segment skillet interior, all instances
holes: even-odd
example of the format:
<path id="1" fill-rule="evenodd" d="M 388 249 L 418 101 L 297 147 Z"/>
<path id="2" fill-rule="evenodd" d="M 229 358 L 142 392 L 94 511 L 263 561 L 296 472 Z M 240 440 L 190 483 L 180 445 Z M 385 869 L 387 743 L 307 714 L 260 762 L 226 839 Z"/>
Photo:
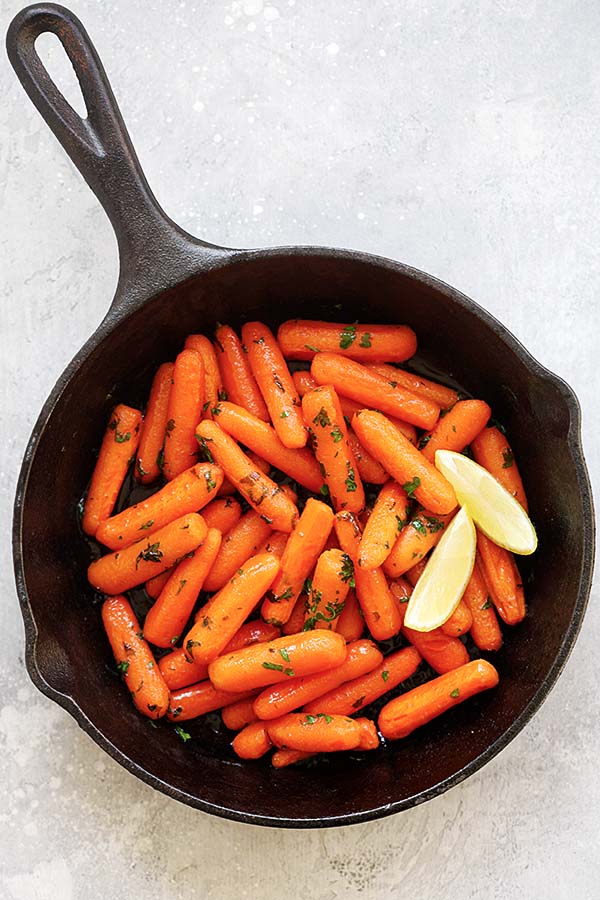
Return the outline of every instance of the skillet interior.
<path id="1" fill-rule="evenodd" d="M 591 566 L 593 526 L 589 485 L 578 447 L 578 407 L 570 389 L 535 363 L 505 329 L 454 290 L 399 265 L 356 254 L 297 250 L 247 254 L 158 296 L 128 316 L 89 353 L 66 386 L 39 437 L 26 483 L 21 527 L 23 574 L 37 636 L 21 591 L 28 632 L 28 666 L 39 687 L 63 704 L 108 752 L 155 787 L 207 811 L 256 823 L 296 826 L 334 825 L 383 815 L 421 802 L 464 777 L 501 749 L 520 728 L 551 687 L 574 640 L 584 611 Z M 188 332 L 211 332 L 217 320 L 236 325 L 257 317 L 273 325 L 294 316 L 411 324 L 421 343 L 416 366 L 444 375 L 467 393 L 486 399 L 509 433 L 523 476 L 540 540 L 539 552 L 523 567 L 530 614 L 522 626 L 511 630 L 495 662 L 501 674 L 499 688 L 458 708 L 401 742 L 360 759 L 342 758 L 310 768 L 272 769 L 267 762 L 239 764 L 227 745 L 231 736 L 220 732 L 214 721 L 188 728 L 197 737 L 183 746 L 165 726 L 154 729 L 136 713 L 120 682 L 108 671 L 113 661 L 101 627 L 98 605 L 84 577 L 90 555 L 77 530 L 76 505 L 86 486 L 110 408 L 117 400 L 135 405 L 144 403 L 156 365 L 174 357 Z"/>

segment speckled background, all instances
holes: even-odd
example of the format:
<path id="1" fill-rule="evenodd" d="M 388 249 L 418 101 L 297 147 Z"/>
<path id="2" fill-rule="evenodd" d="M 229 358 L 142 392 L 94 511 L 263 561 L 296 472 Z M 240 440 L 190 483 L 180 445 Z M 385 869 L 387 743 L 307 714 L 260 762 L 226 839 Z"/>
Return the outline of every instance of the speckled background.
<path id="1" fill-rule="evenodd" d="M 105 63 L 147 175 L 166 211 L 193 233 L 232 247 L 305 242 L 355 247 L 405 260 L 459 287 L 504 321 L 543 363 L 570 381 L 582 401 L 585 444 L 592 477 L 600 472 L 597 417 L 600 310 L 600 5 L 594 0 L 482 0 L 470 3 L 453 0 L 272 0 L 121 1 L 73 0 Z M 320 832 L 287 832 L 218 821 L 154 793 L 106 757 L 63 711 L 36 692 L 27 679 L 22 656 L 23 633 L 13 582 L 9 546 L 11 507 L 18 466 L 35 416 L 58 374 L 101 319 L 117 282 L 116 244 L 105 215 L 29 102 L 4 58 L 0 60 L 1 333 L 2 380 L 0 474 L 2 545 L 0 623 L 0 896 L 12 900 L 64 900 L 107 897 L 275 900 L 288 895 L 318 900 L 365 898 L 597 900 L 600 895 L 600 805 L 597 635 L 600 627 L 596 588 L 579 642 L 558 685 L 533 722 L 498 758 L 465 784 L 413 811 L 376 823 Z M 4 30 L 20 3 L 2 0 L 0 21 Z M 50 57 L 54 72 L 67 71 L 55 49 Z"/>

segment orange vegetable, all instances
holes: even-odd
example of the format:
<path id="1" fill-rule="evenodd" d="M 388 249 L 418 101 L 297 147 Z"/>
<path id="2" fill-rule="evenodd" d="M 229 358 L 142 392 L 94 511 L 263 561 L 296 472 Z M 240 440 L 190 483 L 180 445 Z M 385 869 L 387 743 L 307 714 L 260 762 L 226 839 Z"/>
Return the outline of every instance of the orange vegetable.
<path id="1" fill-rule="evenodd" d="M 362 404 L 366 407 L 374 407 L 382 412 L 398 418 L 420 428 L 428 429 L 433 428 L 439 416 L 440 409 L 438 405 L 403 388 L 396 382 L 391 382 L 357 362 L 332 353 L 318 353 L 312 361 L 311 372 L 318 383 L 332 385 L 338 393 Z"/>
<path id="2" fill-rule="evenodd" d="M 172 721 L 185 721 L 222 708 L 250 696 L 248 693 L 233 693 L 215 689 L 211 682 L 207 680 L 184 688 L 180 690 L 171 692 L 167 718 Z"/>
<path id="3" fill-rule="evenodd" d="M 209 677 L 216 687 L 226 690 L 251 690 L 294 677 L 301 677 L 330 669 L 341 664 L 346 656 L 346 644 L 344 639 L 334 632 L 319 630 L 282 637 L 270 642 L 246 648 L 220 657 L 209 665 Z"/>
<path id="4" fill-rule="evenodd" d="M 300 398 L 302 398 L 304 395 L 318 386 L 318 384 L 309 371 L 305 370 L 299 370 L 292 373 L 293 382 Z"/>
<path id="5" fill-rule="evenodd" d="M 463 601 L 469 609 L 472 615 L 472 625 L 470 631 L 471 636 L 476 646 L 482 651 L 496 651 L 502 646 L 502 635 L 492 601 L 488 593 L 487 586 L 480 569 L 480 562 L 477 558 L 472 575 L 463 596 Z"/>
<path id="6" fill-rule="evenodd" d="M 287 766 L 312 757 L 314 754 L 312 753 L 286 749 L 278 749 L 273 754 L 271 760 L 272 765 L 276 768 L 282 768 Z"/>
<path id="7" fill-rule="evenodd" d="M 274 746 L 311 753 L 340 751 L 356 749 L 361 741 L 361 726 L 354 720 L 346 716 L 332 715 L 313 715 L 302 712 L 289 714 L 269 722 L 267 726 L 267 732 Z"/>
<path id="8" fill-rule="evenodd" d="M 101 522 L 109 517 L 113 509 L 122 486 L 131 460 L 135 455 L 139 441 L 139 435 L 142 419 L 141 412 L 119 403 L 114 409 L 105 432 L 84 505 L 82 528 L 87 535 L 94 537 Z"/>
<path id="9" fill-rule="evenodd" d="M 246 353 L 238 337 L 231 327 L 224 325 L 217 328 L 215 339 L 215 346 L 224 388 L 229 401 L 244 408 L 253 415 L 264 421 L 269 421 L 269 416 L 267 408 L 251 370 Z"/>
<path id="10" fill-rule="evenodd" d="M 422 453 L 432 464 L 435 459 L 435 452 L 440 449 L 449 450 L 460 452 L 473 441 L 486 425 L 491 415 L 491 410 L 486 402 L 479 400 L 463 400 L 457 402 L 447 413 L 444 417 L 440 418 L 435 428 L 431 433 L 422 449 Z"/>
<path id="11" fill-rule="evenodd" d="M 406 491 L 410 497 L 414 497 L 428 510 L 437 515 L 444 515 L 453 511 L 457 504 L 456 496 L 451 485 L 437 469 L 402 435 L 398 432 L 385 416 L 378 412 L 367 410 L 363 410 L 354 416 L 352 425 L 360 440 L 368 450 Z"/>
<path id="12" fill-rule="evenodd" d="M 274 555 L 279 559 L 281 559 L 289 538 L 289 534 L 282 532 L 272 532 L 270 534 L 260 547 L 258 552 L 269 553 Z"/>
<path id="13" fill-rule="evenodd" d="M 484 660 L 476 660 L 442 675 L 405 693 L 386 704 L 380 712 L 378 723 L 381 734 L 387 739 L 399 739 L 405 737 L 417 728 L 425 724 L 454 706 L 482 691 L 495 687 L 499 679 L 496 669 L 489 663 Z"/>
<path id="14" fill-rule="evenodd" d="M 253 510 L 248 510 L 224 537 L 221 546 L 219 553 L 212 568 L 205 581 L 205 590 L 212 592 L 219 590 L 226 585 L 243 563 L 251 556 L 256 553 L 273 531 L 270 525 L 265 522 L 258 513 Z"/>
<path id="15" fill-rule="evenodd" d="M 347 432 L 348 446 L 351 453 L 355 460 L 358 473 L 362 482 L 370 484 L 383 484 L 389 480 L 389 475 L 383 468 L 361 444 L 353 431 L 349 428 Z"/>
<path id="16" fill-rule="evenodd" d="M 229 497 L 214 499 L 202 510 L 202 516 L 208 527 L 217 529 L 223 534 L 227 534 L 241 518 L 241 507 L 239 502 L 235 498 Z"/>
<path id="17" fill-rule="evenodd" d="M 523 620 L 526 614 L 526 607 L 521 577 L 512 554 L 494 543 L 481 532 L 477 530 L 477 546 L 480 556 L 483 572 L 489 593 L 500 616 L 507 625 L 514 625 Z"/>
<path id="18" fill-rule="evenodd" d="M 467 605 L 461 600 L 452 614 L 440 628 L 446 635 L 455 636 L 461 635 L 467 633 L 470 629 L 473 623 L 473 617 Z"/>
<path id="19" fill-rule="evenodd" d="M 406 573 L 406 578 L 410 584 L 414 587 L 418 581 L 422 574 L 427 564 L 428 561 L 425 557 L 413 565 Z"/>
<path id="20" fill-rule="evenodd" d="M 130 604 L 124 596 L 113 596 L 105 600 L 102 607 L 102 620 L 120 673 L 123 677 L 136 707 L 140 713 L 153 719 L 159 718 L 166 713 L 169 700 L 168 690 L 148 645 L 141 635 L 141 628 Z"/>
<path id="21" fill-rule="evenodd" d="M 171 570 L 166 570 L 160 574 L 149 579 L 144 585 L 146 592 L 152 599 L 156 599 L 160 594 L 163 588 L 169 579 L 172 573 Z"/>
<path id="22" fill-rule="evenodd" d="M 472 442 L 471 447 L 476 462 L 489 471 L 503 487 L 517 499 L 526 511 L 528 511 L 528 504 L 522 480 L 511 448 L 504 434 L 496 427 L 489 427 L 485 427 Z"/>
<path id="23" fill-rule="evenodd" d="M 360 741 L 357 749 L 361 751 L 373 750 L 378 748 L 380 744 L 379 736 L 375 724 L 372 720 L 363 717 L 355 720 L 361 729 Z"/>
<path id="24" fill-rule="evenodd" d="M 396 381 L 405 388 L 416 394 L 434 402 L 444 409 L 452 407 L 459 399 L 458 393 L 454 390 L 438 383 L 394 366 L 378 363 L 367 363 L 367 367 L 389 380 Z"/>
<path id="25" fill-rule="evenodd" d="M 306 594 L 300 594 L 287 621 L 283 625 L 281 630 L 284 635 L 289 635 L 298 633 L 303 630 L 305 616 L 306 602 Z"/>
<path id="26" fill-rule="evenodd" d="M 204 370 L 204 398 L 202 416 L 206 418 L 211 418 L 214 410 L 223 396 L 223 386 L 221 374 L 214 349 L 210 340 L 203 335 L 193 334 L 188 336 L 185 342 L 185 349 L 195 350 L 202 359 Z"/>
<path id="27" fill-rule="evenodd" d="M 353 568 L 348 556 L 338 549 L 333 549 L 322 552 L 318 559 L 307 597 L 304 629 L 321 629 L 336 630 L 339 616 L 343 610 L 347 593 L 349 589 L 349 582 L 353 575 Z"/>
<path id="28" fill-rule="evenodd" d="M 249 322 L 242 327 L 242 338 L 247 350 L 249 363 L 269 412 L 272 423 L 282 443 L 289 448 L 301 448 L 306 444 L 307 436 L 300 408 L 300 401 L 287 365 L 275 338 L 267 326 L 259 322 Z"/>
<path id="29" fill-rule="evenodd" d="M 181 473 L 161 489 L 149 497 L 101 523 L 96 533 L 96 540 L 113 550 L 129 547 L 133 542 L 152 535 L 157 531 L 181 516 L 201 509 L 215 496 L 223 478 L 223 471 L 219 467 L 206 463 L 200 463 Z"/>
<path id="30" fill-rule="evenodd" d="M 384 572 L 391 578 L 397 578 L 404 574 L 426 556 L 429 551 L 439 542 L 447 525 L 451 521 L 453 514 L 436 516 L 427 510 L 421 510 L 415 515 L 409 519 L 399 533 L 390 553 L 383 564 Z"/>
<path id="31" fill-rule="evenodd" d="M 153 380 L 139 440 L 135 473 L 137 480 L 144 484 L 149 484 L 161 475 L 160 456 L 165 440 L 166 426 L 168 419 L 168 403 L 172 380 L 173 364 L 168 362 L 161 365 L 157 371 Z"/>
<path id="32" fill-rule="evenodd" d="M 257 720 L 253 707 L 253 697 L 239 701 L 228 706 L 222 710 L 221 717 L 224 725 L 230 730 L 239 731 L 251 723 Z"/>
<path id="33" fill-rule="evenodd" d="M 247 725 L 236 736 L 232 742 L 232 747 L 237 756 L 243 759 L 255 759 L 259 758 L 269 751 L 272 747 L 272 743 L 264 723 L 260 722 L 254 722 Z"/>
<path id="34" fill-rule="evenodd" d="M 205 420 L 198 424 L 197 433 L 210 447 L 211 454 L 237 489 L 247 501 L 274 529 L 287 532 L 291 531 L 298 516 L 297 508 L 276 483 L 254 466 L 252 462 L 236 443 L 216 422 Z"/>
<path id="35" fill-rule="evenodd" d="M 397 430 L 401 432 L 415 447 L 417 443 L 417 432 L 414 426 L 395 417 L 391 416 L 386 416 Z M 341 407 L 347 423 L 351 423 L 353 417 L 356 413 L 365 408 L 365 404 L 359 403 L 347 397 L 340 395 L 339 398 Z"/>
<path id="36" fill-rule="evenodd" d="M 202 414 L 205 392 L 205 379 L 203 361 L 198 353 L 188 349 L 181 352 L 176 358 L 172 375 L 172 384 L 168 403 L 163 472 L 167 480 L 171 480 L 196 462 L 198 447 L 195 436 L 195 428 Z"/>
<path id="37" fill-rule="evenodd" d="M 207 532 L 206 524 L 198 514 L 192 513 L 175 520 L 149 537 L 138 542 L 125 549 L 107 555 L 91 563 L 88 569 L 88 578 L 91 585 L 97 590 L 110 595 L 119 594 L 148 580 L 152 576 L 172 567 L 186 555 L 196 549 L 205 539 Z"/>
<path id="38" fill-rule="evenodd" d="M 365 621 L 360 609 L 356 595 L 354 590 L 350 590 L 347 595 L 344 608 L 338 619 L 337 632 L 343 636 L 347 642 L 357 641 L 362 635 L 365 628 Z"/>
<path id="39" fill-rule="evenodd" d="M 400 530 L 408 518 L 410 507 L 406 491 L 395 482 L 390 482 L 382 487 L 365 527 L 359 548 L 357 564 L 364 569 L 369 570 L 377 568 L 383 565 L 389 555 Z"/>
<path id="40" fill-rule="evenodd" d="M 278 329 L 278 340 L 284 355 L 289 359 L 300 360 L 310 360 L 319 352 L 326 351 L 366 362 L 402 362 L 415 354 L 417 346 L 416 334 L 411 327 L 400 325 L 361 325 L 297 319 L 284 322 Z"/>
<path id="41" fill-rule="evenodd" d="M 463 665 L 469 661 L 469 656 L 465 646 L 457 637 L 446 635 L 440 627 L 430 632 L 419 632 L 402 625 L 402 634 L 413 645 L 423 658 L 437 673 L 441 674 Z M 410 586 L 402 578 L 390 584 L 390 590 L 400 604 L 400 610 L 403 622 L 411 590 Z"/>

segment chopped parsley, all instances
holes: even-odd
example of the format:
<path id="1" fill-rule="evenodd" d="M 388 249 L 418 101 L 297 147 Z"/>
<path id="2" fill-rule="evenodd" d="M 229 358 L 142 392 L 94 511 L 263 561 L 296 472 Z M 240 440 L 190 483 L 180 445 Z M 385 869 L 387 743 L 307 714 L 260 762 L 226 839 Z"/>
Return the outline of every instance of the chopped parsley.
<path id="1" fill-rule="evenodd" d="M 176 726 L 174 729 L 175 732 L 184 743 L 191 739 L 191 735 L 180 726 Z"/>
<path id="2" fill-rule="evenodd" d="M 280 413 L 280 418 L 285 418 L 289 417 L 290 413 L 289 412 L 285 410 Z"/>
<path id="3" fill-rule="evenodd" d="M 209 491 L 216 489 L 217 485 L 216 481 L 212 477 L 212 475 L 210 471 L 204 473 L 206 482 L 207 483 L 207 487 Z"/>
<path id="4" fill-rule="evenodd" d="M 176 592 L 175 596 L 179 595 L 179 594 L 187 583 L 187 579 L 181 579 L 179 583 L 179 586 Z"/>
<path id="5" fill-rule="evenodd" d="M 319 349 L 313 346 L 306 344 L 303 346 L 310 351 L 316 353 L 322 352 Z"/>
<path id="6" fill-rule="evenodd" d="M 131 432 L 122 433 L 117 430 L 116 429 L 114 437 L 115 442 L 120 443 L 124 443 L 130 441 L 131 437 Z"/>
<path id="7" fill-rule="evenodd" d="M 160 542 L 157 542 L 150 544 L 142 551 L 138 555 L 136 559 L 136 570 L 138 567 L 140 562 L 143 561 L 159 563 L 163 557 L 163 553 L 160 549 Z"/>
<path id="8" fill-rule="evenodd" d="M 452 691 L 451 691 L 449 696 L 454 699 L 458 698 L 460 694 L 459 688 L 456 688 Z"/>
<path id="9" fill-rule="evenodd" d="M 166 431 L 168 435 L 175 427 L 175 421 L 172 417 L 167 423 L 166 426 Z"/>
<path id="10" fill-rule="evenodd" d="M 195 436 L 197 440 L 201 447 L 203 455 L 207 462 L 214 464 L 214 458 L 212 453 L 208 447 L 207 443 L 207 439 L 197 434 Z"/>
<path id="11" fill-rule="evenodd" d="M 354 470 L 348 461 L 347 466 L 348 475 L 345 481 L 345 484 L 347 492 L 355 492 L 357 489 L 357 484 Z"/>
<path id="12" fill-rule="evenodd" d="M 490 596 L 488 596 L 486 600 L 480 608 L 481 610 L 485 610 L 491 608 L 492 606 L 492 601 Z"/>
<path id="13" fill-rule="evenodd" d="M 340 335 L 340 340 L 339 345 L 341 349 L 347 349 L 351 346 L 354 341 L 356 337 L 356 325 L 346 325 L 342 331 Z"/>
<path id="14" fill-rule="evenodd" d="M 289 655 L 287 650 L 284 648 L 279 651 L 280 655 L 284 660 L 285 662 L 289 663 L 290 661 Z"/>
<path id="15" fill-rule="evenodd" d="M 514 462 L 514 456 L 512 451 L 510 447 L 507 447 L 502 453 L 503 459 L 503 463 L 502 468 L 504 469 L 512 467 Z"/>
<path id="16" fill-rule="evenodd" d="M 336 425 L 332 430 L 331 435 L 335 444 L 343 439 L 343 433 L 340 427 Z"/>
<path id="17" fill-rule="evenodd" d="M 349 583 L 350 588 L 355 588 L 354 568 L 354 564 L 348 554 L 343 554 L 342 561 L 342 566 L 340 572 L 340 576 L 343 582 Z"/>
<path id="18" fill-rule="evenodd" d="M 365 332 L 361 337 L 359 345 L 362 348 L 371 348 L 372 344 L 371 343 L 371 333 Z"/>
<path id="19" fill-rule="evenodd" d="M 125 660 L 121 660 L 116 666 L 117 670 L 122 677 L 125 677 L 128 671 L 129 666 L 129 662 Z"/>
<path id="20" fill-rule="evenodd" d="M 421 450 L 426 446 L 431 439 L 431 434 L 427 435 L 423 435 L 419 441 L 418 445 L 418 449 Z"/>
<path id="21" fill-rule="evenodd" d="M 383 670 L 381 674 L 381 676 L 384 682 L 387 682 L 389 677 L 389 671 L 387 670 Z"/>
<path id="22" fill-rule="evenodd" d="M 323 496 L 329 496 L 329 487 L 325 484 L 323 484 L 319 490 L 319 493 Z"/>
<path id="23" fill-rule="evenodd" d="M 136 466 L 138 473 L 140 477 L 144 477 L 147 473 L 145 469 L 143 467 L 142 462 L 140 458 L 138 458 L 136 462 Z"/>
<path id="24" fill-rule="evenodd" d="M 270 662 L 263 662 L 262 667 L 268 670 L 279 671 L 283 672 L 283 665 Z"/>
<path id="25" fill-rule="evenodd" d="M 414 499 L 414 495 L 416 490 L 420 487 L 421 481 L 419 477 L 415 476 L 412 481 L 408 481 L 403 484 L 402 488 L 406 491 L 407 495 L 410 499 Z"/>
<path id="26" fill-rule="evenodd" d="M 327 412 L 324 407 L 322 407 L 317 414 L 313 419 L 313 423 L 322 427 L 326 427 L 332 425 Z"/>
<path id="27" fill-rule="evenodd" d="M 150 528 L 154 523 L 154 519 L 150 519 L 145 523 L 140 526 L 139 530 L 146 530 Z"/>

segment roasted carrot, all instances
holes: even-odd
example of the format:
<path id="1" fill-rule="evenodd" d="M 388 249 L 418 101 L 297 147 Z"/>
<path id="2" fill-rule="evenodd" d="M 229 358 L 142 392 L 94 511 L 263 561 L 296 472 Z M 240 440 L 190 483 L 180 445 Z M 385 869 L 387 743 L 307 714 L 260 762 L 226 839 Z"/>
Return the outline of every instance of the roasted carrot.
<path id="1" fill-rule="evenodd" d="M 204 371 L 204 397 L 202 415 L 206 418 L 211 418 L 214 410 L 221 399 L 225 399 L 221 374 L 214 349 L 210 340 L 203 335 L 193 334 L 188 336 L 185 342 L 185 349 L 195 350 L 202 359 Z"/>
<path id="2" fill-rule="evenodd" d="M 452 519 L 452 514 L 437 516 L 426 510 L 422 509 L 404 523 L 390 552 L 383 564 L 384 572 L 391 578 L 397 578 L 404 574 L 427 555 L 430 550 L 438 543 L 446 527 Z"/>
<path id="3" fill-rule="evenodd" d="M 230 580 L 246 559 L 256 553 L 272 532 L 272 526 L 264 521 L 258 513 L 253 510 L 248 510 L 224 537 L 219 552 L 211 570 L 205 581 L 205 590 L 212 592 L 219 590 Z"/>
<path id="4" fill-rule="evenodd" d="M 245 323 L 242 329 L 242 338 L 247 350 L 249 364 L 267 407 L 274 428 L 281 441 L 286 447 L 294 449 L 306 446 L 307 436 L 300 408 L 300 401 L 293 380 L 275 337 L 267 326 L 259 322 Z"/>
<path id="5" fill-rule="evenodd" d="M 269 751 L 273 746 L 264 723 L 256 721 L 247 725 L 235 736 L 232 742 L 232 747 L 237 756 L 243 759 L 255 759 L 259 758 Z"/>
<path id="6" fill-rule="evenodd" d="M 477 546 L 482 564 L 482 568 L 489 593 L 500 616 L 507 625 L 514 625 L 523 620 L 526 614 L 526 608 L 522 580 L 513 556 L 510 552 L 498 546 L 478 530 L 477 535 Z"/>
<path id="7" fill-rule="evenodd" d="M 168 403 L 163 472 L 167 480 L 171 480 L 196 462 L 198 447 L 195 436 L 195 428 L 201 416 L 204 402 L 205 380 L 203 361 L 198 353 L 188 349 L 181 352 L 176 358 L 172 375 L 172 384 Z"/>
<path id="8" fill-rule="evenodd" d="M 294 677 L 302 677 L 333 668 L 341 664 L 346 656 L 346 644 L 343 637 L 334 632 L 319 630 L 282 637 L 270 642 L 246 648 L 217 658 L 209 666 L 209 677 L 216 687 L 226 690 L 251 690 Z"/>
<path id="9" fill-rule="evenodd" d="M 453 636 L 457 636 L 468 633 L 473 623 L 473 617 L 467 605 L 461 599 L 453 613 L 440 628 L 446 635 Z"/>
<path id="10" fill-rule="evenodd" d="M 437 469 L 402 435 L 394 427 L 382 413 L 364 409 L 353 417 L 352 425 L 360 440 L 368 450 L 406 491 L 409 497 L 414 497 L 427 509 L 436 515 L 444 515 L 453 511 L 457 504 L 456 496 L 451 485 Z"/>
<path id="11" fill-rule="evenodd" d="M 345 716 L 322 714 L 313 715 L 302 712 L 285 715 L 267 723 L 267 732 L 274 746 L 312 753 L 323 752 L 331 752 L 356 749 L 361 741 L 361 726 L 355 720 Z"/>
<path id="12" fill-rule="evenodd" d="M 134 457 L 138 446 L 142 417 L 139 411 L 119 403 L 113 410 L 104 436 L 85 501 L 82 522 L 83 531 L 88 535 L 94 537 L 101 522 L 110 516 L 122 486 L 132 457 Z"/>
<path id="13" fill-rule="evenodd" d="M 101 523 L 96 533 L 96 540 L 113 550 L 123 549 L 141 538 L 151 536 L 157 531 L 183 515 L 200 510 L 215 496 L 223 478 L 223 470 L 217 466 L 206 463 L 200 463 L 181 473 L 161 489 L 149 497 Z"/>
<path id="14" fill-rule="evenodd" d="M 479 400 L 463 400 L 457 402 L 444 416 L 440 418 L 435 428 L 421 443 L 422 453 L 430 462 L 434 463 L 436 451 L 442 449 L 460 452 L 475 439 L 486 425 L 491 415 L 491 410 L 486 402 Z"/>
<path id="15" fill-rule="evenodd" d="M 429 632 L 419 632 L 402 625 L 402 634 L 418 651 L 426 662 L 439 674 L 446 672 L 465 664 L 469 661 L 469 655 L 464 645 L 457 637 L 447 635 L 439 628 Z M 399 603 L 403 622 L 408 600 L 412 591 L 407 582 L 401 578 L 390 584 L 390 590 Z"/>
<path id="16" fill-rule="evenodd" d="M 253 703 L 254 701 L 252 697 L 247 699 L 238 701 L 226 707 L 222 710 L 221 717 L 224 725 L 230 730 L 239 731 L 249 724 L 257 720 L 256 714 L 254 712 Z"/>
<path id="17" fill-rule="evenodd" d="M 515 459 L 513 452 L 505 436 L 499 428 L 495 427 L 486 426 L 472 442 L 471 446 L 475 460 L 492 474 L 500 484 L 520 502 L 524 509 L 528 512 L 528 503 L 523 484 Z"/>
<path id="18" fill-rule="evenodd" d="M 351 453 L 355 459 L 356 465 L 361 481 L 370 484 L 383 484 L 389 480 L 390 476 L 366 449 L 361 444 L 354 432 L 348 428 L 347 435 L 348 445 Z"/>
<path id="19" fill-rule="evenodd" d="M 383 565 L 390 553 L 399 532 L 409 518 L 410 504 L 405 490 L 398 484 L 392 481 L 382 487 L 371 513 L 365 526 L 358 553 L 358 565 L 364 569 L 369 570 L 377 568 Z"/>
<path id="20" fill-rule="evenodd" d="M 226 325 L 217 327 L 215 338 L 215 347 L 223 384 L 228 400 L 244 408 L 253 415 L 264 421 L 269 421 L 269 416 L 267 408 L 251 370 L 246 353 L 239 338 L 232 328 Z"/>
<path id="21" fill-rule="evenodd" d="M 185 721 L 222 708 L 230 704 L 249 697 L 249 693 L 233 693 L 215 689 L 210 681 L 206 680 L 171 692 L 167 718 L 172 721 Z"/>
<path id="22" fill-rule="evenodd" d="M 153 380 L 141 430 L 135 470 L 136 479 L 144 484 L 149 484 L 158 478 L 161 474 L 160 455 L 163 449 L 168 418 L 168 403 L 172 380 L 173 364 L 169 362 L 161 365 L 157 371 Z"/>
<path id="23" fill-rule="evenodd" d="M 377 749 L 380 745 L 379 736 L 374 722 L 367 718 L 362 717 L 355 720 L 359 726 L 361 731 L 360 739 L 357 750 L 364 751 Z"/>
<path id="24" fill-rule="evenodd" d="M 147 594 L 153 599 L 158 598 L 163 588 L 169 579 L 172 573 L 172 570 L 166 570 L 160 574 L 149 579 L 144 586 Z"/>
<path id="25" fill-rule="evenodd" d="M 241 507 L 239 502 L 233 497 L 217 498 L 210 502 L 207 506 L 203 508 L 202 516 L 208 527 L 217 529 L 224 535 L 232 529 L 241 518 Z"/>
<path id="26" fill-rule="evenodd" d="M 306 579 L 312 571 L 323 549 L 331 530 L 333 522 L 333 513 L 329 506 L 313 498 L 309 498 L 292 534 L 291 534 L 281 559 L 281 571 L 264 602 L 261 609 L 263 619 L 278 625 L 284 625 L 289 618 Z"/>
<path id="27" fill-rule="evenodd" d="M 102 620 L 120 673 L 123 677 L 136 707 L 140 713 L 153 719 L 159 718 L 166 713 L 169 701 L 169 692 L 148 645 L 142 636 L 141 628 L 130 604 L 124 596 L 113 596 L 105 600 L 102 607 Z"/>
<path id="28" fill-rule="evenodd" d="M 411 327 L 400 325 L 377 325 L 341 324 L 330 322 L 297 319 L 284 322 L 278 329 L 278 340 L 284 355 L 289 359 L 300 360 L 310 360 L 320 352 L 326 351 L 366 362 L 401 362 L 413 356 L 416 351 L 417 343 L 416 335 Z"/>
<path id="29" fill-rule="evenodd" d="M 353 577 L 353 565 L 349 557 L 339 549 L 326 550 L 319 556 L 307 595 L 304 630 L 321 629 L 336 630 L 339 616 L 343 610 L 350 581 Z"/>
<path id="30" fill-rule="evenodd" d="M 459 399 L 459 394 L 454 390 L 443 385 L 397 367 L 380 363 L 366 363 L 367 367 L 389 380 L 396 381 L 405 388 L 437 404 L 443 409 L 447 409 L 453 406 Z"/>
<path id="31" fill-rule="evenodd" d="M 344 607 L 339 617 L 336 630 L 349 642 L 358 640 L 363 634 L 365 627 L 365 621 L 363 616 L 354 590 L 350 590 L 347 595 Z"/>
<path id="32" fill-rule="evenodd" d="M 307 598 L 305 594 L 300 594 L 287 621 L 283 625 L 281 631 L 285 635 L 297 634 L 303 630 L 305 616 L 306 602 Z"/>
<path id="33" fill-rule="evenodd" d="M 146 581 L 152 576 L 172 567 L 185 556 L 196 549 L 205 539 L 207 532 L 206 524 L 198 514 L 192 513 L 175 520 L 149 537 L 138 542 L 123 550 L 109 554 L 91 563 L 88 569 L 88 579 L 95 589 L 109 595 L 119 594 Z"/>
<path id="34" fill-rule="evenodd" d="M 391 382 L 357 362 L 332 353 L 320 353 L 315 355 L 311 368 L 311 373 L 318 383 L 332 385 L 338 393 L 362 404 L 366 407 L 371 407 L 421 428 L 432 429 L 439 418 L 440 409 L 438 405 L 403 388 L 396 382 Z"/>
<path id="35" fill-rule="evenodd" d="M 393 740 L 405 737 L 417 728 L 429 722 L 446 711 L 478 693 L 496 686 L 499 679 L 496 669 L 485 660 L 475 660 L 440 676 L 407 692 L 392 700 L 382 708 L 378 721 L 379 729 L 384 738 Z"/>
<path id="36" fill-rule="evenodd" d="M 298 516 L 298 509 L 275 482 L 257 468 L 232 438 L 216 422 L 205 420 L 198 424 L 197 433 L 210 447 L 211 454 L 237 489 L 252 507 L 276 530 L 290 532 Z"/>
<path id="37" fill-rule="evenodd" d="M 191 557 L 185 559 L 175 567 L 167 583 L 156 601 L 149 611 L 144 622 L 144 636 L 153 644 L 162 648 L 168 648 L 177 643 L 193 609 L 206 577 L 213 563 L 221 544 L 221 532 L 216 529 L 210 528 L 203 543 Z"/>
<path id="38" fill-rule="evenodd" d="M 472 623 L 470 633 L 475 645 L 482 651 L 496 651 L 502 646 L 502 635 L 492 601 L 480 568 L 480 560 L 476 559 L 475 565 L 469 582 L 463 596 L 463 601 L 469 609 L 472 615 Z"/>

